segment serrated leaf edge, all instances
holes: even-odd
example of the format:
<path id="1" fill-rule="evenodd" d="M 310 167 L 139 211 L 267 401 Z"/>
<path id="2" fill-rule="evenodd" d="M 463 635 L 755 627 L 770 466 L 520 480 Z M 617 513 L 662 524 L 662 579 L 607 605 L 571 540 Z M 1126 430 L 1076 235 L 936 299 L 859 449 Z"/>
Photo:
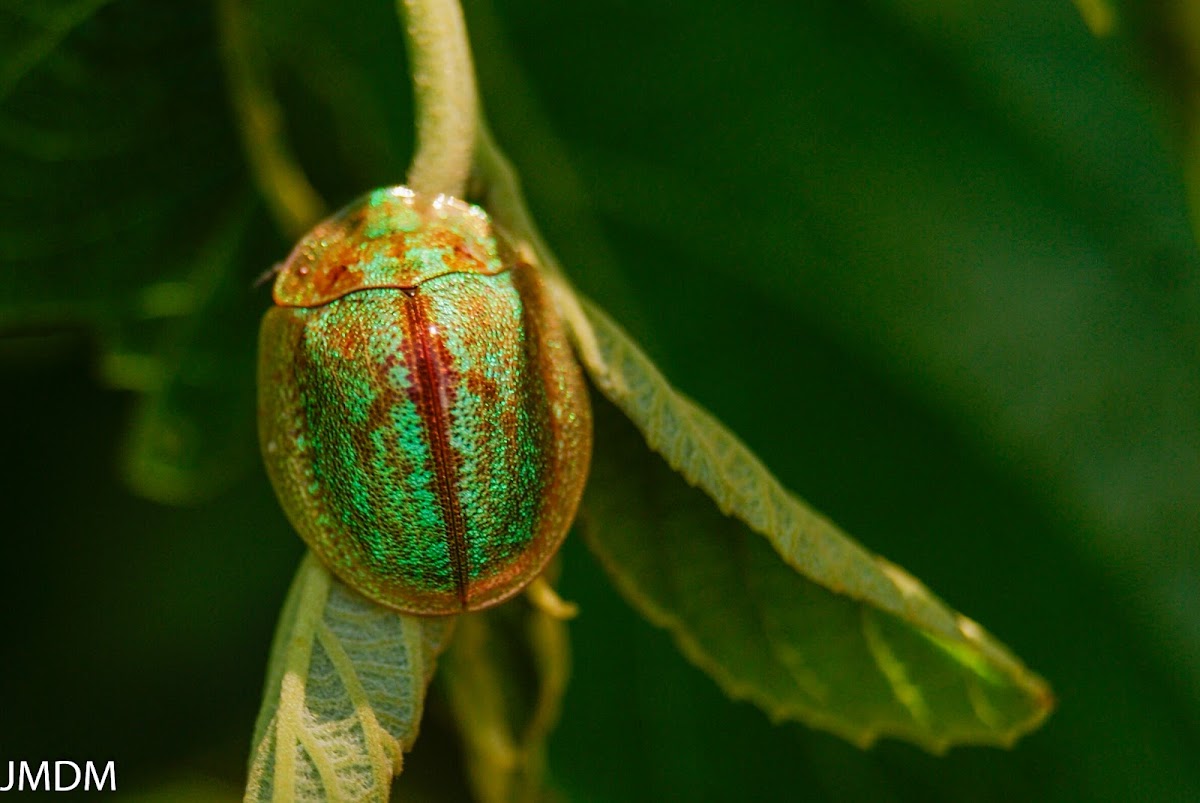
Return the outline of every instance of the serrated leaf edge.
<path id="1" fill-rule="evenodd" d="M 908 738 L 936 753 L 942 753 L 952 744 L 974 743 L 1010 746 L 1022 735 L 1038 727 L 1055 706 L 1050 687 L 974 621 L 949 609 L 916 578 L 883 558 L 867 551 L 781 486 L 765 466 L 716 419 L 674 388 L 621 328 L 600 309 L 580 296 L 562 276 L 551 273 L 545 278 L 578 355 L 596 387 L 634 423 L 654 450 L 686 481 L 706 493 L 724 514 L 734 516 L 766 538 L 783 560 L 796 571 L 833 592 L 885 611 L 908 623 L 976 653 L 1038 702 L 1038 710 L 1026 720 L 988 739 L 979 735 L 936 739 L 919 730 L 888 728 L 850 729 L 831 718 L 793 706 L 776 704 L 730 675 L 688 634 L 682 620 L 653 604 L 595 546 L 596 538 L 588 539 L 619 587 L 653 623 L 671 631 L 682 652 L 695 664 L 711 675 L 732 698 L 753 700 L 774 719 L 792 718 L 829 730 L 861 746 L 868 746 L 884 734 Z M 854 559 L 875 568 L 870 583 L 836 583 L 793 557 L 796 543 L 812 544 L 826 538 L 842 551 L 841 559 L 826 563 L 825 571 Z M 638 397 L 611 364 L 619 359 L 606 355 L 596 328 L 600 327 L 613 341 L 612 352 L 633 363 L 653 384 L 651 404 Z M 714 477 L 727 472 L 731 461 L 769 492 L 768 511 L 756 510 L 760 505 L 733 492 L 728 481 L 720 488 Z M 692 418 L 689 444 L 670 443 L 654 425 L 670 394 L 678 416 Z M 781 505 L 788 505 L 800 524 L 789 545 L 784 546 L 774 535 Z M 693 445 L 707 454 L 709 472 L 699 474 L 682 460 Z M 902 678 L 880 666 L 893 690 Z M 718 445 L 701 432 L 721 432 L 726 443 Z M 877 631 L 875 646 L 886 647 Z M 972 696 L 973 707 L 978 708 L 978 693 Z M 878 663 L 882 654 L 871 650 Z"/>

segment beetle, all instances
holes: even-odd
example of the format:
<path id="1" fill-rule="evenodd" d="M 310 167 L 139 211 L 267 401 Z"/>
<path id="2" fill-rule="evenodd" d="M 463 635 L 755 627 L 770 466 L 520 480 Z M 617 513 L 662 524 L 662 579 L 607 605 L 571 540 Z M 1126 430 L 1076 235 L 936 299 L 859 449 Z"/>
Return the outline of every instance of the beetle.
<path id="1" fill-rule="evenodd" d="M 316 555 L 338 578 L 366 597 L 401 612 L 434 616 L 482 609 L 509 598 L 538 576 L 562 543 L 575 515 L 589 467 L 592 441 L 591 410 L 582 374 L 540 275 L 478 207 L 444 195 L 427 199 L 400 185 L 368 193 L 318 225 L 297 244 L 278 272 L 259 338 L 258 395 L 259 440 L 267 472 L 289 521 Z"/>

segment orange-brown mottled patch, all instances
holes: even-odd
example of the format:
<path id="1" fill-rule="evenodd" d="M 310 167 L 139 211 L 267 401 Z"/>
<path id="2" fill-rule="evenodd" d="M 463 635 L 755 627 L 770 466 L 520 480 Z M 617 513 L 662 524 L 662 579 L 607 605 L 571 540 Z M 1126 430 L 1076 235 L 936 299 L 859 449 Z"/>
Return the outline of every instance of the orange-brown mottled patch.
<path id="1" fill-rule="evenodd" d="M 407 258 L 408 242 L 406 237 L 402 236 L 391 236 L 387 240 L 384 252 L 387 256 L 394 258 L 402 262 Z"/>

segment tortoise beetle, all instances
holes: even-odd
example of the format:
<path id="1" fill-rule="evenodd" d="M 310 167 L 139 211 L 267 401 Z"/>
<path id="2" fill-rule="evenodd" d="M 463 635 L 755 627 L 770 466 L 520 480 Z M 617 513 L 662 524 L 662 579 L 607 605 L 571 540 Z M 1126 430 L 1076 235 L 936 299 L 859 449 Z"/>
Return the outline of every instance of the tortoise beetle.
<path id="1" fill-rule="evenodd" d="M 422 616 L 479 610 L 509 598 L 535 578 L 558 549 L 573 521 L 587 475 L 592 443 L 591 411 L 582 374 L 537 269 L 522 259 L 481 208 L 447 196 L 425 199 L 402 186 L 371 191 L 317 226 L 298 243 L 275 277 L 272 307 L 263 318 L 259 340 L 258 403 L 260 445 L 269 476 L 288 519 L 316 555 L 336 576 L 367 598 L 399 611 Z"/>

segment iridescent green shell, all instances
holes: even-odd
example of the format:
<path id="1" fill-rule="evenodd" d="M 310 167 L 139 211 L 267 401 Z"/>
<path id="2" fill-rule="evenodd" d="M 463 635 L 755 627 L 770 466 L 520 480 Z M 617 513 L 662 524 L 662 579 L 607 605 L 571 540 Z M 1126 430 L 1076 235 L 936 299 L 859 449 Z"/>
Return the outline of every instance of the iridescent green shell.
<path id="1" fill-rule="evenodd" d="M 480 209 L 451 198 L 423 199 L 400 186 L 370 193 L 317 227 L 298 244 L 279 272 L 273 292 L 276 306 L 265 315 L 260 336 L 259 389 L 260 442 L 267 470 L 289 520 L 323 563 L 357 592 L 394 609 L 415 614 L 446 614 L 483 608 L 509 598 L 537 576 L 559 547 L 575 515 L 591 456 L 591 413 L 582 375 L 536 269 L 522 262 Z"/>

